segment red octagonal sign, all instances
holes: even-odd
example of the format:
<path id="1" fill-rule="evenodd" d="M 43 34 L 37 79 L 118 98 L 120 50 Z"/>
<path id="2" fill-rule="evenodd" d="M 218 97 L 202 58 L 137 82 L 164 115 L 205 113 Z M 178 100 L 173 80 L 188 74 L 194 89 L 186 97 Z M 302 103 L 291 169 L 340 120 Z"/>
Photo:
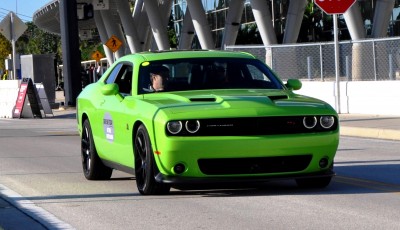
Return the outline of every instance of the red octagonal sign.
<path id="1" fill-rule="evenodd" d="M 357 0 L 314 0 L 316 5 L 318 5 L 325 13 L 330 14 L 342 14 L 346 12 L 356 1 Z"/>

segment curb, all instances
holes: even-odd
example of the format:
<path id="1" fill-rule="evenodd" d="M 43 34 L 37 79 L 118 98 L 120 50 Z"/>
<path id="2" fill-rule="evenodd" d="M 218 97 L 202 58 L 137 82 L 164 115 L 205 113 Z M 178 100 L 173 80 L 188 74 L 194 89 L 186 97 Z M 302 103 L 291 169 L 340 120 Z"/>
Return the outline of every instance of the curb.
<path id="1" fill-rule="evenodd" d="M 395 140 L 399 141 L 400 139 L 400 131 L 387 129 L 366 128 L 353 127 L 349 127 L 341 126 L 340 129 L 340 135 L 346 136 L 350 136 L 368 138 L 378 139 L 391 140 Z"/>
<path id="2" fill-rule="evenodd" d="M 0 200 L 3 200 L 13 207 L 10 208 L 12 212 L 6 213 L 2 217 L 2 226 L 0 226 L 0 229 L 75 229 L 70 225 L 60 220 L 56 216 L 42 208 L 38 206 L 30 200 L 25 199 L 23 196 L 10 189 L 4 185 L 0 184 Z"/>

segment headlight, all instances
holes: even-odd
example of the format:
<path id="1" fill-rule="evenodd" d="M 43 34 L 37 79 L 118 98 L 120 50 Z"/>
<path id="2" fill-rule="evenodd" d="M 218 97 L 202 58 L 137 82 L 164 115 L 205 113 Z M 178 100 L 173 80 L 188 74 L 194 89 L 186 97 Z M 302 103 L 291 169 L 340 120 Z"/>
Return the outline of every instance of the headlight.
<path id="1" fill-rule="evenodd" d="M 334 125 L 335 121 L 334 117 L 332 116 L 321 116 L 320 119 L 320 123 L 323 128 L 328 129 L 332 127 Z"/>
<path id="2" fill-rule="evenodd" d="M 303 124 L 305 128 L 309 129 L 313 129 L 317 124 L 317 119 L 314 115 L 313 117 L 304 117 L 303 120 Z"/>
<path id="3" fill-rule="evenodd" d="M 172 121 L 167 123 L 167 130 L 172 134 L 178 134 L 182 129 L 182 122 L 180 121 Z"/>
<path id="4" fill-rule="evenodd" d="M 190 133 L 192 133 L 192 134 L 197 132 L 200 128 L 200 122 L 197 120 L 193 120 L 191 121 L 186 121 L 185 126 L 186 130 Z"/>

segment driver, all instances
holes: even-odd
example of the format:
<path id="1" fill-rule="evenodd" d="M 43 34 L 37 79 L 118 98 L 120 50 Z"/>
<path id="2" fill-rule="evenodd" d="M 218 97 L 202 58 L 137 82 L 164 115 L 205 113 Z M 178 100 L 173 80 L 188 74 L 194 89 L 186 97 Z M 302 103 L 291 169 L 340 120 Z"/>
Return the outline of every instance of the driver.
<path id="1" fill-rule="evenodd" d="M 150 86 L 150 90 L 154 92 L 162 91 L 166 90 L 167 86 L 168 86 L 169 74 L 169 70 L 167 67 L 163 66 L 154 66 L 156 67 L 152 67 L 150 71 L 150 80 L 151 84 Z"/>

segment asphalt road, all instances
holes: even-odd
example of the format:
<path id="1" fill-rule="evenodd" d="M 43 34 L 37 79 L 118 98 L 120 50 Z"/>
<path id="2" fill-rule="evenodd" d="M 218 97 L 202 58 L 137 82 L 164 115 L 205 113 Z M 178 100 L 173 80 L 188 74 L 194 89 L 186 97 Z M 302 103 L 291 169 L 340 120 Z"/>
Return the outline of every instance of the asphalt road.
<path id="1" fill-rule="evenodd" d="M 193 190 L 185 191 L 172 189 L 170 196 L 140 196 L 136 188 L 134 177 L 117 171 L 109 181 L 86 181 L 81 172 L 80 151 L 80 140 L 76 130 L 74 118 L 57 119 L 26 119 L 0 120 L 0 191 L 9 196 L 8 201 L 22 206 L 16 209 L 25 212 L 35 225 L 30 229 L 59 229 L 63 228 L 90 229 L 400 229 L 400 142 L 355 138 L 342 138 L 336 159 L 336 169 L 337 175 L 327 189 L 298 189 L 293 181 L 270 182 L 258 188 L 224 189 L 200 191 Z M 7 215 L 0 214 L 0 228 L 9 229 L 5 226 Z M 11 210 L 11 205 L 0 204 L 0 213 L 6 213 L 6 209 Z M 16 220 L 14 226 L 21 224 L 21 220 Z"/>

